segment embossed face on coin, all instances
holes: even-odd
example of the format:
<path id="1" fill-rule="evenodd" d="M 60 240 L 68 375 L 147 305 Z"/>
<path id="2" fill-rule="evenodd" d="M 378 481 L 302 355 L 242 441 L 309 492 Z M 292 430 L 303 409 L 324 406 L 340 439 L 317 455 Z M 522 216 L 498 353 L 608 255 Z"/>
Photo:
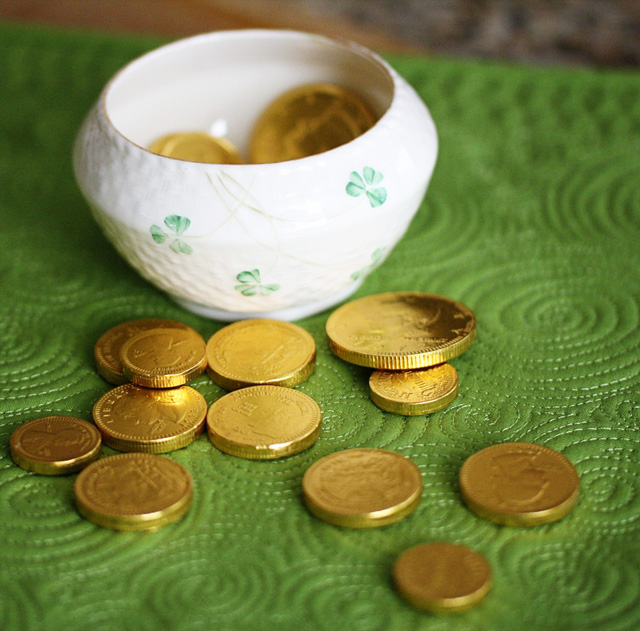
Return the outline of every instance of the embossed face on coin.
<path id="1" fill-rule="evenodd" d="M 208 374 L 213 381 L 224 388 L 231 390 L 252 385 L 269 384 L 292 387 L 301 383 L 308 378 L 314 369 L 316 349 L 314 340 L 310 334 L 300 327 L 292 323 L 266 319 L 252 319 L 237 322 L 227 326 L 215 333 L 207 343 Z"/>
<path id="2" fill-rule="evenodd" d="M 529 443 L 503 443 L 481 450 L 467 459 L 460 471 L 460 489 L 465 502 L 479 516 L 501 524 L 527 526 L 533 526 L 559 520 L 567 514 L 577 502 L 579 489 L 579 479 L 576 470 L 565 456 L 545 446 Z"/>
<path id="3" fill-rule="evenodd" d="M 383 410 L 404 415 L 416 415 L 433 413 L 442 409 L 450 404 L 458 394 L 458 375 L 454 367 L 446 363 L 431 368 L 409 371 L 376 371 L 371 374 L 369 381 L 371 397 L 374 403 Z"/>
<path id="4" fill-rule="evenodd" d="M 104 458 L 83 470 L 74 483 L 74 491 L 79 512 L 89 520 L 101 526 L 118 530 L 143 530 L 156 528 L 175 521 L 185 514 L 191 503 L 193 492 L 191 476 L 184 467 L 165 457 L 141 453 L 129 453 Z"/>
<path id="5" fill-rule="evenodd" d="M 142 451 L 150 453 L 164 453 L 184 447 L 192 442 L 203 431 L 207 406 L 204 397 L 191 387 L 184 386 L 169 390 L 146 389 L 129 383 L 105 393 L 94 405 L 93 416 L 106 444 L 121 451 Z"/>
<path id="6" fill-rule="evenodd" d="M 244 388 L 230 393 L 213 403 L 207 415 L 208 434 L 212 443 L 221 450 L 232 455 L 252 459 L 274 459 L 298 453 L 311 446 L 318 439 L 321 423 L 321 411 L 316 402 L 309 396 L 296 390 L 269 385 Z"/>
<path id="7" fill-rule="evenodd" d="M 309 510 L 319 518 L 336 525 L 358 528 L 376 527 L 395 523 L 415 510 L 420 500 L 422 485 L 420 472 L 410 460 L 394 452 L 378 449 L 357 448 L 337 452 L 314 463 L 304 474 L 302 483 L 303 493 Z"/>
<path id="8" fill-rule="evenodd" d="M 441 542 L 416 545 L 398 557 L 393 569 L 394 582 L 400 594 L 415 607 L 434 613 L 450 613 L 468 610 L 483 600 L 491 588 L 491 569 L 484 557 L 466 546 Z"/>
<path id="9" fill-rule="evenodd" d="M 417 292 L 394 292 L 368 296 L 345 304 L 332 313 L 327 322 L 326 329 L 332 352 L 346 361 L 359 365 L 388 370 L 405 370 L 423 368 L 443 363 L 465 351 L 475 339 L 475 316 L 468 308 L 460 303 L 445 297 Z"/>
<path id="10" fill-rule="evenodd" d="M 25 470 L 47 475 L 60 475 L 78 471 L 97 459 L 100 453 L 101 441 L 100 435 L 94 426 L 81 419 L 65 416 L 49 416 L 32 420 L 18 427 L 12 434 L 10 440 L 11 455 L 16 464 Z"/>
<path id="11" fill-rule="evenodd" d="M 154 388 L 176 387 L 185 383 L 203 373 L 206 363 L 204 339 L 192 329 L 157 328 L 138 333 L 126 341 L 121 348 L 120 355 L 124 373 L 134 384 Z"/>
<path id="12" fill-rule="evenodd" d="M 251 139 L 250 150 L 250 160 L 255 163 L 281 162 L 311 156 L 340 146 L 354 139 L 372 127 L 376 121 L 375 116 L 363 100 L 352 92 L 334 84 L 309 84 L 286 92 L 269 105 L 257 122 Z"/>

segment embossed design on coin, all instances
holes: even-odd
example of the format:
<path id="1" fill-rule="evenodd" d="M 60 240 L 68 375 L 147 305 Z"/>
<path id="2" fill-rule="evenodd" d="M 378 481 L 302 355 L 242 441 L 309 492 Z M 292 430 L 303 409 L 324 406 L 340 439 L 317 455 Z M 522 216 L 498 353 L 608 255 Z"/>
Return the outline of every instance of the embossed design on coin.
<path id="1" fill-rule="evenodd" d="M 253 319 L 236 322 L 221 329 L 212 336 L 207 344 L 208 374 L 214 382 L 226 389 L 231 390 L 252 385 L 268 384 L 292 387 L 306 380 L 314 371 L 316 349 L 315 342 L 312 336 L 302 328 L 292 323 L 266 319 Z"/>
<path id="2" fill-rule="evenodd" d="M 296 390 L 269 385 L 248 387 L 229 393 L 212 404 L 207 415 L 208 434 L 212 443 L 221 450 L 235 456 L 251 459 L 274 459 L 298 453 L 310 447 L 318 438 L 321 425 L 321 411 L 316 402 L 309 396 Z"/>
<path id="3" fill-rule="evenodd" d="M 406 415 L 416 415 L 433 413 L 446 407 L 454 400 L 458 393 L 458 375 L 454 367 L 449 364 L 443 364 L 434 367 L 411 371 L 376 371 L 371 374 L 369 381 L 371 398 L 376 405 L 382 409 L 394 413 Z"/>
<path id="4" fill-rule="evenodd" d="M 124 374 L 135 384 L 153 388 L 162 388 L 179 386 L 200 375 L 206 367 L 205 344 L 201 336 L 192 329 L 157 328 L 140 332 L 129 339 L 123 344 L 120 354 Z"/>
<path id="5" fill-rule="evenodd" d="M 184 467 L 166 457 L 141 453 L 127 453 L 101 459 L 84 469 L 75 481 L 74 490 L 78 510 L 84 517 L 101 526 L 118 530 L 142 530 L 153 529 L 177 520 L 186 513 L 192 501 L 193 487 L 190 474 Z"/>
<path id="6" fill-rule="evenodd" d="M 101 442 L 100 434 L 94 426 L 84 420 L 67 416 L 49 416 L 32 420 L 18 427 L 12 434 L 10 440 L 11 456 L 16 464 L 26 470 L 45 475 L 61 475 L 79 471 L 99 457 Z"/>
<path id="7" fill-rule="evenodd" d="M 484 449 L 469 457 L 460 470 L 460 489 L 465 503 L 479 516 L 497 523 L 518 526 L 534 526 L 559 520 L 571 511 L 577 502 L 579 491 L 579 477 L 571 462 L 563 455 L 547 447 L 531 443 L 502 443 Z"/>
<path id="8" fill-rule="evenodd" d="M 315 516 L 335 525 L 357 528 L 377 527 L 395 523 L 414 511 L 420 501 L 422 482 L 419 470 L 410 460 L 395 452 L 379 449 L 357 448 L 337 452 L 323 458 L 312 465 L 303 475 L 302 488 L 307 507 Z"/>
<path id="9" fill-rule="evenodd" d="M 126 384 L 108 392 L 98 400 L 93 409 L 93 416 L 106 444 L 121 451 L 141 451 L 151 453 L 163 453 L 182 448 L 191 443 L 203 431 L 207 409 L 206 401 L 201 394 L 192 388 L 185 386 L 167 390 L 146 389 L 132 384 Z"/>
<path id="10" fill-rule="evenodd" d="M 479 604 L 491 590 L 491 567 L 482 555 L 466 546 L 442 542 L 418 544 L 407 550 L 398 557 L 393 569 L 393 580 L 400 594 L 415 607 L 434 613 L 449 613 L 465 611 Z"/>
<path id="11" fill-rule="evenodd" d="M 122 371 L 122 366 L 119 356 L 121 348 L 125 341 L 142 331 L 157 328 L 175 328 L 192 329 L 188 325 L 168 319 L 148 318 L 124 322 L 110 329 L 99 338 L 94 347 L 94 356 L 98 373 L 106 380 L 115 385 L 126 384 L 127 380 Z"/>
<path id="12" fill-rule="evenodd" d="M 242 164 L 243 161 L 236 147 L 227 138 L 215 137 L 203 132 L 180 132 L 165 136 L 155 141 L 148 149 L 152 152 L 167 157 L 194 162 L 218 164 Z"/>
<path id="13" fill-rule="evenodd" d="M 256 163 L 278 162 L 302 158 L 320 153 L 342 145 L 354 139 L 372 127 L 376 121 L 375 116 L 363 100 L 353 93 L 337 85 L 320 83 L 301 86 L 287 92 L 279 97 L 268 106 L 257 122 L 250 142 L 250 161 Z"/>
<path id="14" fill-rule="evenodd" d="M 474 313 L 462 304 L 446 297 L 418 292 L 392 292 L 368 296 L 345 304 L 332 313 L 326 324 L 326 330 L 332 352 L 346 361 L 359 365 L 388 370 L 405 370 L 428 367 L 443 363 L 467 350 L 474 340 L 476 334 Z"/>

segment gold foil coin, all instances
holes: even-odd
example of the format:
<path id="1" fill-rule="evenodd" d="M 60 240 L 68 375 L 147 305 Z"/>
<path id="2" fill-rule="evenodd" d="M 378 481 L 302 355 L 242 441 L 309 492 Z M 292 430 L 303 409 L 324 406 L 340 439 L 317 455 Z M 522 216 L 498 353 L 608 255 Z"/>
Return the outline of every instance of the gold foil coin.
<path id="1" fill-rule="evenodd" d="M 459 355 L 469 348 L 476 336 L 475 315 L 465 305 L 445 297 L 419 292 L 393 292 L 368 296 L 345 304 L 333 312 L 327 321 L 326 330 L 332 352 L 345 361 L 358 365 L 387 370 L 407 370 L 427 367 L 441 364 Z"/>
<path id="2" fill-rule="evenodd" d="M 253 385 L 275 385 L 293 387 L 303 382 L 312 374 L 315 364 L 316 348 L 314 338 L 302 328 L 292 323 L 266 319 L 251 319 L 237 322 L 224 327 L 214 334 L 207 343 L 206 352 L 208 363 L 207 373 L 213 381 L 229 391 Z"/>
<path id="3" fill-rule="evenodd" d="M 409 416 L 433 413 L 446 407 L 455 399 L 458 393 L 458 374 L 454 367 L 446 363 L 433 367 L 410 371 L 376 371 L 371 374 L 369 381 L 371 399 L 377 406 L 386 411 Z"/>
<path id="4" fill-rule="evenodd" d="M 467 459 L 461 468 L 459 478 L 462 497 L 470 509 L 480 517 L 501 524 L 516 526 L 535 526 L 556 521 L 567 515 L 577 502 L 579 491 L 579 477 L 573 465 L 564 455 L 547 447 L 530 443 L 517 442 L 493 445 L 474 454 Z"/>
<path id="5" fill-rule="evenodd" d="M 132 384 L 125 384 L 108 392 L 98 400 L 93 409 L 93 417 L 105 444 L 120 451 L 135 451 L 153 453 L 164 453 L 185 447 L 196 439 L 202 432 L 204 428 L 207 406 L 205 399 L 199 392 L 187 386 L 163 390 L 143 388 Z"/>
<path id="6" fill-rule="evenodd" d="M 262 385 L 240 389 L 227 394 L 212 404 L 207 415 L 207 427 L 210 440 L 220 450 L 231 455 L 251 459 L 275 459 L 299 453 L 314 444 L 319 436 L 321 424 L 321 412 L 319 406 L 311 397 L 297 390 L 269 385 Z"/>
<path id="7" fill-rule="evenodd" d="M 317 461 L 305 472 L 302 481 L 302 489 L 307 508 L 317 517 L 334 525 L 355 528 L 372 528 L 396 523 L 414 511 L 420 502 L 422 481 L 418 468 L 407 458 L 395 452 L 380 449 L 356 448 L 336 452 Z"/>
<path id="8" fill-rule="evenodd" d="M 192 329 L 156 328 L 140 332 L 123 343 L 120 353 L 124 376 L 137 385 L 153 388 L 169 388 L 182 385 L 203 373 L 206 367 L 205 344 L 201 336 Z"/>
<path id="9" fill-rule="evenodd" d="M 11 456 L 16 464 L 25 470 L 46 475 L 61 475 L 79 471 L 99 457 L 101 445 L 100 433 L 93 425 L 81 419 L 67 416 L 47 416 L 24 423 L 13 432 L 10 439 Z"/>
<path id="10" fill-rule="evenodd" d="M 176 521 L 188 511 L 193 498 L 193 486 L 190 474 L 183 466 L 166 457 L 143 453 L 126 453 L 100 459 L 83 470 L 78 476 L 74 484 L 74 493 L 78 510 L 83 517 L 102 527 L 126 531 L 152 530 Z"/>
<path id="11" fill-rule="evenodd" d="M 222 164 L 242 164 L 243 161 L 236 147 L 228 139 L 212 136 L 203 132 L 181 132 L 165 136 L 155 141 L 148 149 L 154 153 L 168 157 L 192 162 Z"/>
<path id="12" fill-rule="evenodd" d="M 128 382 L 123 373 L 119 355 L 122 346 L 129 338 L 142 331 L 157 328 L 175 328 L 192 329 L 188 325 L 168 319 L 148 318 L 124 322 L 110 329 L 99 338 L 94 348 L 94 355 L 97 371 L 105 380 L 115 385 L 120 385 Z"/>
<path id="13" fill-rule="evenodd" d="M 421 544 L 408 549 L 398 557 L 393 568 L 393 579 L 399 593 L 414 607 L 434 613 L 451 613 L 465 611 L 479 604 L 491 590 L 491 567 L 482 555 L 466 546 L 442 542 Z"/>
<path id="14" fill-rule="evenodd" d="M 324 152 L 347 143 L 371 128 L 377 122 L 374 114 L 363 100 L 352 92 L 334 84 L 320 83 L 301 86 L 283 94 L 270 104 L 263 113 L 256 124 L 250 142 L 250 161 L 254 163 L 270 163 L 298 159 Z"/>

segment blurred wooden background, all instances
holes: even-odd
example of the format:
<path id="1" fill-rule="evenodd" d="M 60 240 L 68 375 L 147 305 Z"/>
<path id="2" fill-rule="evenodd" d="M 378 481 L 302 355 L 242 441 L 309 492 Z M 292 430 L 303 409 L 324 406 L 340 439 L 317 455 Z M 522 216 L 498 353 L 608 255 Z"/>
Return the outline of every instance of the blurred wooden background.
<path id="1" fill-rule="evenodd" d="M 131 33 L 142 33 L 178 37 L 218 29 L 263 27 L 270 28 L 291 28 L 350 38 L 381 52 L 412 52 L 461 57 L 502 59 L 526 63 L 629 67 L 640 67 L 640 0 L 530 0 L 526 2 L 511 2 L 503 0 L 0 0 L 0 19 Z"/>

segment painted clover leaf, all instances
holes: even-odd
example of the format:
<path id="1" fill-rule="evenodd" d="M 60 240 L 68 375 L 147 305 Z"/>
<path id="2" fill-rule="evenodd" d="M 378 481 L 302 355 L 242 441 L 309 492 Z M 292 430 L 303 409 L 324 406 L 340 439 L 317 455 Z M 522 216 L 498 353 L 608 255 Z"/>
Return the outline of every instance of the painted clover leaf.
<path id="1" fill-rule="evenodd" d="M 177 253 L 192 254 L 193 248 L 182 240 L 177 238 L 178 235 L 182 235 L 188 228 L 191 222 L 187 217 L 176 215 L 170 215 L 164 218 L 164 223 L 166 227 L 172 234 L 176 236 L 172 241 L 170 245 L 170 249 Z M 156 243 L 161 244 L 165 242 L 171 235 L 165 233 L 161 227 L 154 224 L 150 228 L 150 232 L 153 239 Z"/>
<path id="2" fill-rule="evenodd" d="M 235 289 L 245 296 L 254 296 L 259 295 L 266 296 L 281 288 L 279 284 L 263 284 L 261 280 L 260 270 L 256 269 L 251 270 L 240 272 L 236 277 L 241 284 L 235 286 Z"/>
<path id="3" fill-rule="evenodd" d="M 370 203 L 372 208 L 382 205 L 386 200 L 387 196 L 387 192 L 386 188 L 377 185 L 383 180 L 383 174 L 368 166 L 364 166 L 362 175 L 355 171 L 351 172 L 349 181 L 346 187 L 346 192 L 353 197 L 357 197 L 365 193 Z"/>
<path id="4" fill-rule="evenodd" d="M 382 247 L 383 248 L 378 248 L 371 254 L 372 263 L 365 267 L 352 273 L 350 278 L 355 281 L 368 274 L 378 267 L 383 261 L 384 255 L 386 248 Z"/>

